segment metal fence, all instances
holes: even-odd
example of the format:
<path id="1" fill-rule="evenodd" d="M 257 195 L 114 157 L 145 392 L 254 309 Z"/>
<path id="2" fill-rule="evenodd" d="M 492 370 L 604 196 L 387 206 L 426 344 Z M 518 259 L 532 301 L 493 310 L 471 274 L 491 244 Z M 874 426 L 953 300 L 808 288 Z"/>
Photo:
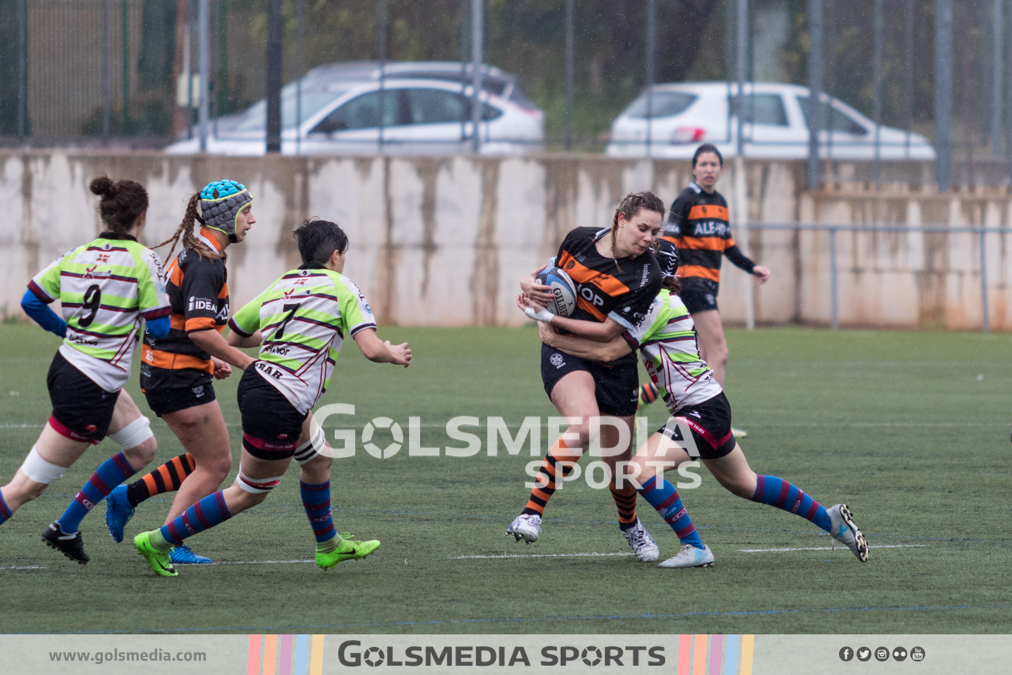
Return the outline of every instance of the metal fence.
<path id="1" fill-rule="evenodd" d="M 645 155 L 672 156 L 703 139 L 723 142 L 753 156 L 790 151 L 810 158 L 809 181 L 813 186 L 832 172 L 832 160 L 845 158 L 828 96 L 850 104 L 876 122 L 868 134 L 845 143 L 866 150 L 873 182 L 890 179 L 885 160 L 909 154 L 912 132 L 928 135 L 939 155 L 934 179 L 939 183 L 1009 183 L 1012 154 L 1012 68 L 1005 65 L 1012 56 L 1005 34 L 1012 24 L 1011 0 L 731 0 L 703 4 L 680 0 L 497 2 L 485 0 L 323 0 L 307 3 L 303 0 L 0 0 L 0 140 L 3 144 L 157 146 L 198 133 L 200 102 L 206 98 L 212 136 L 216 119 L 246 109 L 266 96 L 271 6 L 278 6 L 284 82 L 296 81 L 307 69 L 334 61 L 485 61 L 513 73 L 544 115 L 546 149 L 603 151 L 612 119 L 641 92 L 646 95 L 646 139 L 636 141 Z M 673 81 L 725 81 L 727 120 L 698 138 L 674 138 L 655 115 L 655 83 Z M 806 84 L 824 104 L 806 118 L 808 138 L 771 140 L 762 136 L 756 109 L 753 83 L 767 81 Z M 882 139 L 883 125 L 907 131 L 905 141 Z M 200 44 L 205 44 L 207 78 L 199 78 Z M 482 137 L 473 133 L 460 151 L 474 150 Z"/>

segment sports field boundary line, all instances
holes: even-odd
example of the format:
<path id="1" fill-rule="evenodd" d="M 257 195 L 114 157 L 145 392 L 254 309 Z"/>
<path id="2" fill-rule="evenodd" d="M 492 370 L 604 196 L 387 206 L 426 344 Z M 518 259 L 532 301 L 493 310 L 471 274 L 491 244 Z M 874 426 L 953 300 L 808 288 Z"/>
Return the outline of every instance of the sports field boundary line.
<path id="1" fill-rule="evenodd" d="M 775 552 L 810 551 L 837 550 L 849 550 L 842 544 L 835 547 L 812 547 L 790 548 L 774 548 L 752 549 L 738 549 L 738 552 L 752 553 Z M 929 546 L 925 544 L 901 544 L 897 545 L 877 545 L 873 546 L 869 545 L 869 549 L 927 547 Z"/>
<path id="2" fill-rule="evenodd" d="M 501 555 L 477 555 L 455 556 L 449 558 L 454 560 L 473 559 L 497 559 L 520 558 L 553 558 L 576 557 L 596 557 L 619 556 L 630 556 L 635 554 L 632 552 L 626 552 L 604 553 L 591 552 L 589 553 L 553 554 L 511 554 L 505 553 Z"/>
<path id="3" fill-rule="evenodd" d="M 639 619 L 678 619 L 687 618 L 822 613 L 933 611 L 944 611 L 1011 608 L 1012 603 L 978 605 L 932 605 L 901 607 L 868 607 L 801 609 L 767 609 L 712 612 L 704 611 L 682 613 L 660 614 L 594 616 L 518 617 L 475 619 L 412 621 L 377 623 L 322 624 L 275 626 L 218 626 L 194 628 L 170 628 L 103 631 L 78 631 L 66 634 L 73 634 L 170 633 L 206 633 L 215 631 L 266 632 L 296 631 L 306 629 L 342 629 L 445 625 L 542 622 L 589 621 L 625 621 Z M 52 634 L 47 632 L 22 634 Z"/>

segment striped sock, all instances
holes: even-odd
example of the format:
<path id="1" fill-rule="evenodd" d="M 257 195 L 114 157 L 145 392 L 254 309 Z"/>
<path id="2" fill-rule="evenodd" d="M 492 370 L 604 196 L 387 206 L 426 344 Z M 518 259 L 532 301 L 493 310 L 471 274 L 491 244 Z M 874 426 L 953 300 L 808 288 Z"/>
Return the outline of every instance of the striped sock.
<path id="1" fill-rule="evenodd" d="M 195 470 L 195 460 L 191 454 L 187 453 L 172 459 L 128 486 L 126 496 L 130 505 L 134 507 L 153 496 L 167 492 L 173 492 L 178 490 L 183 480 Z"/>
<path id="2" fill-rule="evenodd" d="M 57 521 L 65 534 L 72 534 L 78 531 L 81 520 L 118 485 L 134 474 L 134 470 L 127 460 L 124 454 L 120 452 L 104 462 L 96 471 L 89 480 L 78 493 L 65 512 Z"/>
<path id="3" fill-rule="evenodd" d="M 336 536 L 336 532 L 332 517 L 330 485 L 330 481 L 317 485 L 308 484 L 300 480 L 300 490 L 303 504 L 312 527 L 317 543 L 328 541 Z"/>
<path id="4" fill-rule="evenodd" d="M 626 486 L 622 489 L 618 489 L 613 482 L 609 484 L 610 490 L 618 511 L 619 523 L 621 529 L 626 530 L 632 527 L 635 523 L 637 519 L 635 508 L 637 489 L 627 482 Z"/>
<path id="5" fill-rule="evenodd" d="M 652 505 L 666 522 L 670 525 L 682 544 L 690 544 L 700 549 L 705 548 L 685 509 L 675 488 L 660 475 L 648 480 L 639 491 L 645 500 Z"/>
<path id="6" fill-rule="evenodd" d="M 826 509 L 808 495 L 794 485 L 775 476 L 758 475 L 757 488 L 750 501 L 763 503 L 802 516 L 828 533 L 832 529 Z"/>
<path id="7" fill-rule="evenodd" d="M 168 524 L 160 527 L 160 533 L 166 542 L 173 545 L 181 545 L 184 539 L 217 525 L 232 517 L 228 510 L 222 490 L 202 499 L 190 507 L 181 515 Z"/>
<path id="8" fill-rule="evenodd" d="M 12 513 L 4 500 L 2 490 L 0 490 L 0 525 L 1 525 L 12 517 Z"/>
<path id="9" fill-rule="evenodd" d="M 573 452 L 561 437 L 552 447 L 543 461 L 538 473 L 536 481 L 546 486 L 533 488 L 530 498 L 522 513 L 526 514 L 542 516 L 545 506 L 558 487 L 557 478 L 557 463 L 561 461 L 574 463 L 578 461 L 581 455 L 579 451 Z M 572 465 L 562 465 L 563 478 L 569 476 L 573 469 Z"/>

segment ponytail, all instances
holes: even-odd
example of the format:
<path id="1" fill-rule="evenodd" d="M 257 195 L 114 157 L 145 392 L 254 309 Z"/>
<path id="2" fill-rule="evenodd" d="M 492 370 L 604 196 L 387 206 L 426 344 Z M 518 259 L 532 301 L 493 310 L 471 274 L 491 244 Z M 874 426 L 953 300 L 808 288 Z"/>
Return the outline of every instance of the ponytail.
<path id="1" fill-rule="evenodd" d="M 198 205 L 200 198 L 199 194 L 195 194 L 190 197 L 182 222 L 172 236 L 153 248 L 158 248 L 171 242 L 172 246 L 165 260 L 171 260 L 176 244 L 182 239 L 183 248 L 195 251 L 200 258 L 219 259 L 226 259 L 224 254 L 212 249 L 198 239 L 193 233 L 195 221 L 203 222 L 197 212 Z"/>

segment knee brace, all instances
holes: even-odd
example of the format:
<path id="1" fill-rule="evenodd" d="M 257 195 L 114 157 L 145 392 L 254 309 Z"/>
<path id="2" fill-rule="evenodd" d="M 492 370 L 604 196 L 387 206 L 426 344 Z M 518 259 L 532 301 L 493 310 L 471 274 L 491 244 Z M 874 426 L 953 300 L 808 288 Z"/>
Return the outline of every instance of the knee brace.
<path id="1" fill-rule="evenodd" d="M 142 415 L 119 431 L 108 436 L 111 440 L 119 445 L 122 450 L 125 450 L 139 446 L 148 439 L 153 437 L 153 433 L 150 428 L 150 421 L 147 417 Z"/>
<path id="2" fill-rule="evenodd" d="M 303 465 L 317 457 L 326 445 L 325 432 L 321 427 L 317 427 L 316 431 L 312 434 L 311 439 L 295 450 L 294 459 L 299 466 Z"/>
<path id="3" fill-rule="evenodd" d="M 41 457 L 34 446 L 25 460 L 21 468 L 26 476 L 37 483 L 50 484 L 63 477 L 68 468 L 49 462 Z"/>
<path id="4" fill-rule="evenodd" d="M 253 494 L 261 494 L 268 493 L 279 485 L 283 476 L 273 478 L 261 479 L 252 479 L 245 476 L 240 467 L 240 471 L 237 480 L 239 487 L 246 492 Z"/>

